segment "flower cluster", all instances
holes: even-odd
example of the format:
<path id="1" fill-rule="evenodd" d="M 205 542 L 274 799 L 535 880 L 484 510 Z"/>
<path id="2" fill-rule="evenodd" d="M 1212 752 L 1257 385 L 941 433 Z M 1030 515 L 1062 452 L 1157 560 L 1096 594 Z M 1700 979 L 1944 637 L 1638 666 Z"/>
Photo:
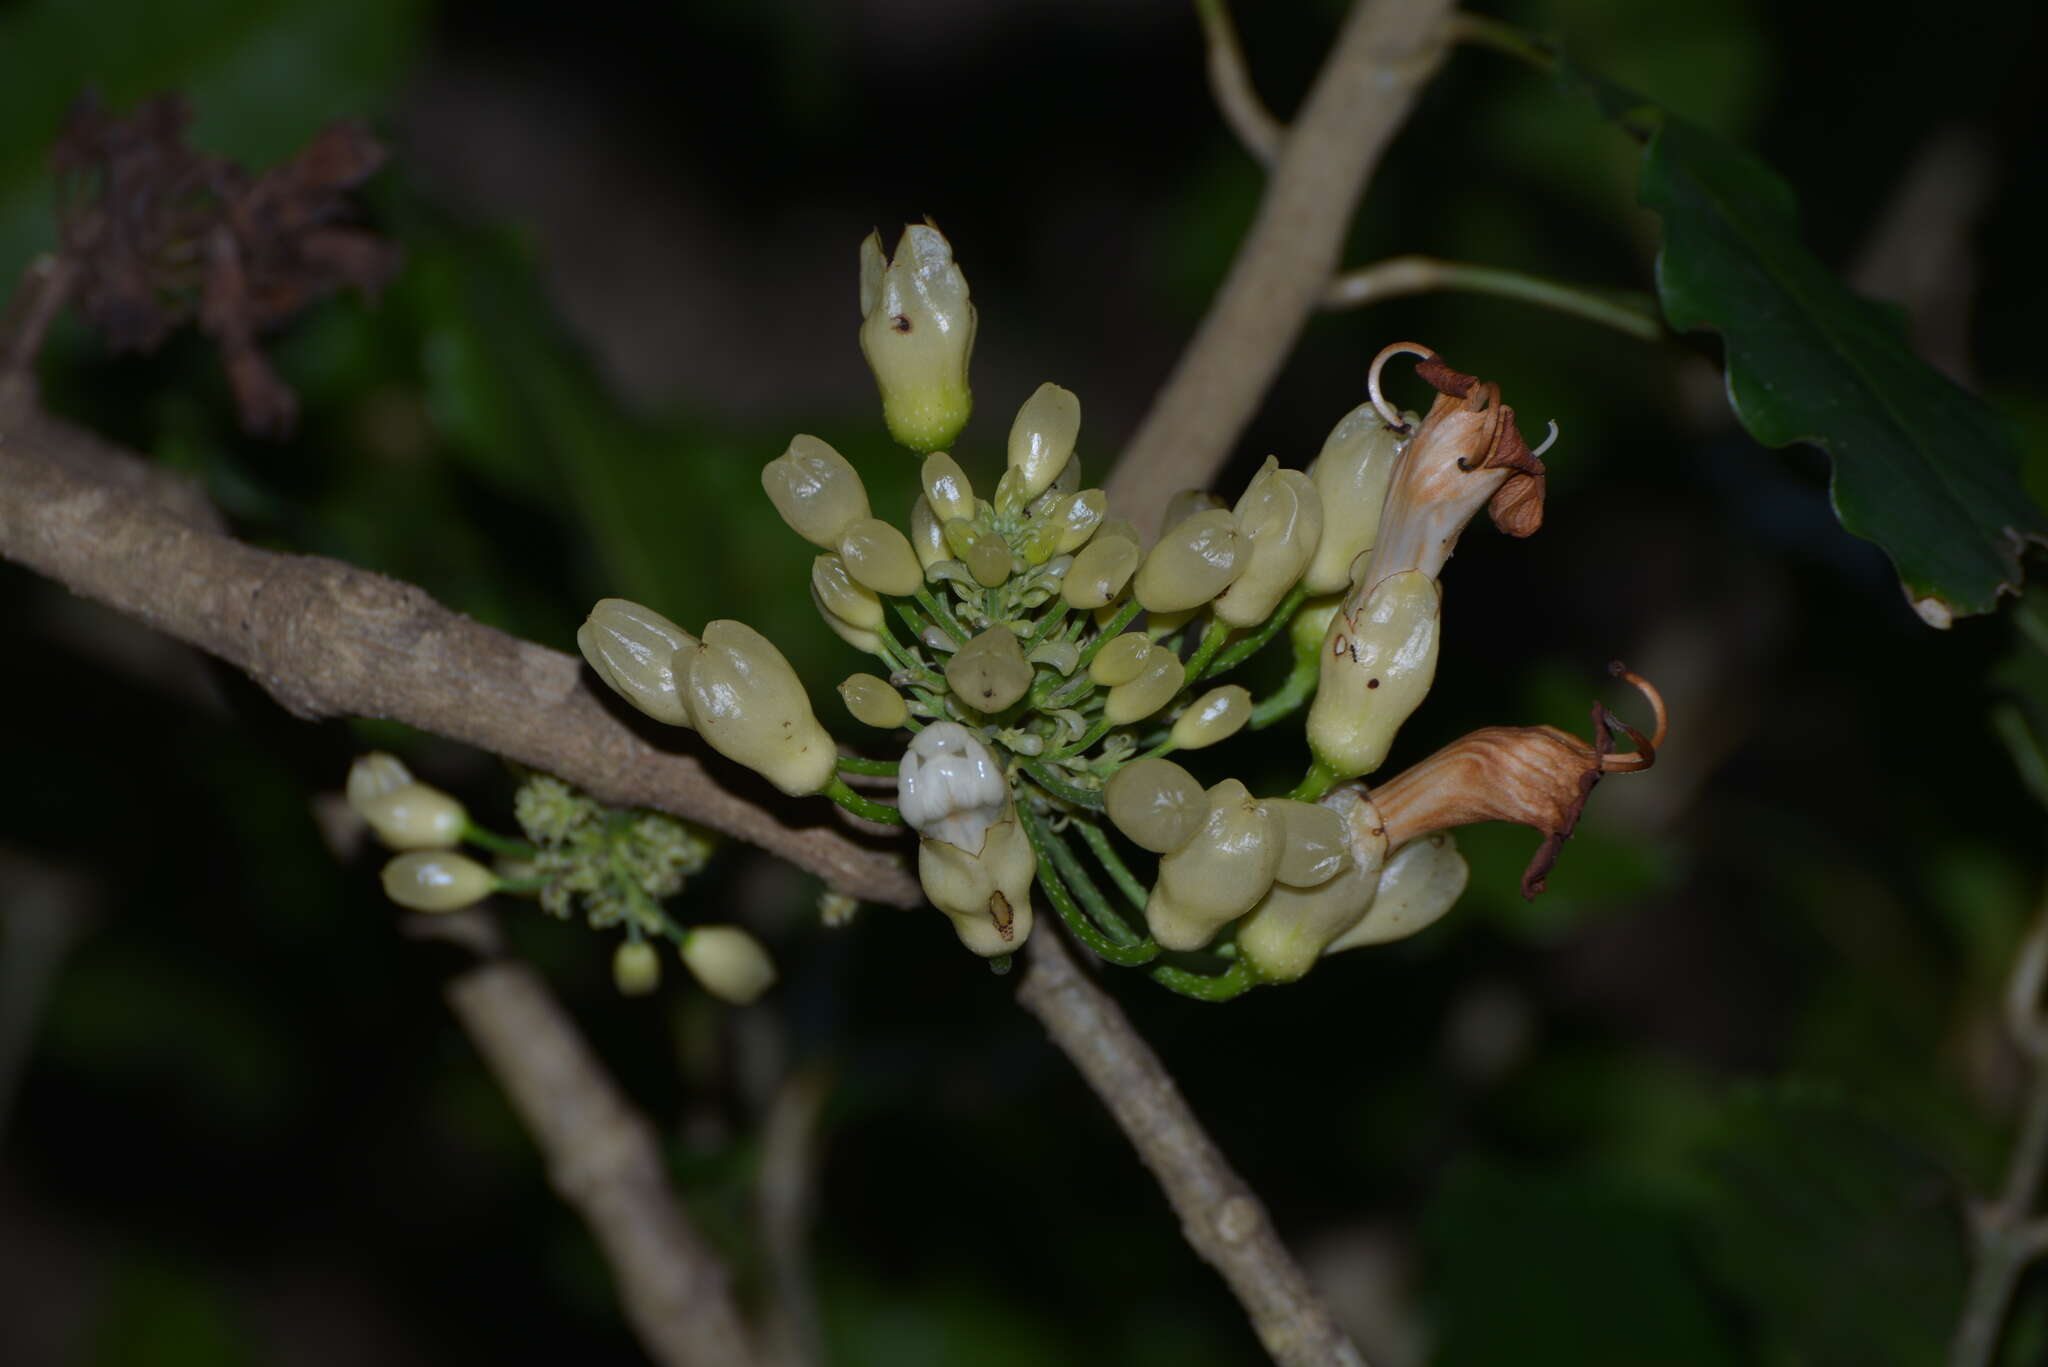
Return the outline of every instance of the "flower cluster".
<path id="1" fill-rule="evenodd" d="M 660 906 L 703 868 L 713 848 L 709 836 L 682 822 L 657 812 L 607 807 L 550 775 L 530 775 L 515 796 L 515 815 L 527 839 L 512 839 L 475 825 L 458 799 L 414 778 L 402 760 L 378 751 L 354 761 L 344 790 L 348 804 L 382 842 L 399 853 L 384 866 L 381 884 L 392 901 L 413 910 L 437 914 L 468 907 L 495 893 L 535 896 L 548 913 L 563 919 L 579 908 L 592 929 L 624 928 L 626 937 L 614 954 L 615 985 L 626 995 L 643 995 L 659 985 L 661 967 L 652 939 L 674 942 L 686 967 L 705 989 L 730 1002 L 751 1002 L 775 982 L 774 968 L 761 946 L 737 926 L 680 926 Z M 465 842 L 496 856 L 491 867 L 455 850 Z"/>
<path id="2" fill-rule="evenodd" d="M 823 793 L 860 816 L 913 828 L 922 887 L 968 949 L 1000 965 L 1034 931 L 1034 886 L 1075 935 L 1108 961 L 1146 965 L 1166 987 L 1208 999 L 1302 976 L 1324 955 L 1413 934 L 1450 909 L 1467 878 L 1448 828 L 1478 820 L 1524 821 L 1546 836 L 1523 887 L 1533 896 L 1600 774 L 1648 766 L 1664 732 L 1661 700 L 1635 675 L 1657 713 L 1656 736 L 1646 738 L 1597 708 L 1591 745 L 1549 728 L 1482 730 L 1377 789 L 1365 785 L 1433 681 L 1443 609 L 1438 578 L 1467 522 L 1484 506 L 1502 531 L 1526 537 L 1541 523 L 1546 476 L 1495 385 L 1451 369 L 1425 347 L 1400 342 L 1374 360 L 1365 402 L 1338 423 L 1306 471 L 1267 460 L 1233 504 L 1193 490 L 1177 497 L 1154 544 L 1081 480 L 1079 399 L 1056 384 L 1042 385 L 1015 414 L 1002 473 L 984 493 L 944 449 L 965 421 L 974 311 L 946 240 L 929 226 L 910 229 L 888 267 L 876 238 L 863 245 L 861 342 L 877 375 L 891 432 L 924 458 L 906 532 L 875 516 L 858 472 L 823 439 L 802 434 L 762 470 L 763 488 L 787 525 L 815 547 L 810 594 L 826 625 L 877 664 L 840 684 L 845 710 L 863 725 L 908 738 L 892 760 L 841 755 L 779 650 L 742 623 L 712 622 L 699 639 L 646 607 L 613 599 L 598 603 L 578 638 L 596 673 L 648 716 L 696 729 L 708 744 L 792 794 Z M 1235 777 L 1205 784 L 1172 758 L 1287 719 L 1310 701 L 1308 776 L 1287 796 L 1258 796 Z M 1220 678 L 1287 630 L 1295 669 L 1267 698 Z M 1426 417 L 1396 412 L 1380 392 L 1385 363 L 1406 352 L 1438 396 Z M 895 806 L 854 791 L 841 773 L 896 778 Z M 1149 880 L 1131 866 L 1139 850 L 1158 858 Z M 1630 737 L 1634 753 L 1613 753 L 1613 735 Z"/>

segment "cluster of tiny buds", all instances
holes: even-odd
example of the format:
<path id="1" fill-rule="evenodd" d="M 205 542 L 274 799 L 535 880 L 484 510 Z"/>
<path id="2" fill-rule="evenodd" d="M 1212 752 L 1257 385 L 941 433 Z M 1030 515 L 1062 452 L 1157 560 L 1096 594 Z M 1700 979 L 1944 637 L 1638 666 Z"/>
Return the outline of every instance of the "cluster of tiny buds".
<path id="1" fill-rule="evenodd" d="M 839 685 L 846 712 L 865 726 L 910 737 L 894 761 L 841 754 L 780 651 L 743 623 L 712 622 L 699 638 L 642 605 L 609 598 L 594 608 L 578 639 L 597 675 L 648 716 L 697 730 L 711 747 L 793 794 L 824 793 L 857 815 L 914 829 L 922 887 L 967 948 L 1002 965 L 1033 930 L 1035 884 L 1075 935 L 1108 960 L 1153 966 L 1161 983 L 1206 998 L 1301 977 L 1323 955 L 1411 934 L 1445 913 L 1463 890 L 1467 869 L 1446 829 L 1475 820 L 1523 820 L 1547 836 L 1524 887 L 1537 887 L 1598 775 L 1647 765 L 1663 733 L 1661 701 L 1655 741 L 1596 711 L 1593 745 L 1544 728 L 1490 728 L 1392 782 L 1399 820 L 1366 784 L 1434 680 L 1443 597 L 1438 578 L 1467 522 L 1484 506 L 1502 530 L 1524 537 L 1541 525 L 1545 473 L 1494 385 L 1449 369 L 1427 348 L 1404 342 L 1383 350 L 1368 373 L 1368 400 L 1341 419 L 1305 470 L 1268 458 L 1233 504 L 1193 490 L 1176 497 L 1153 544 L 1080 480 L 1080 401 L 1054 383 L 1032 392 L 1011 422 L 1003 471 L 985 497 L 946 449 L 968 413 L 965 367 L 976 320 L 950 246 L 930 226 L 908 229 L 891 265 L 873 237 L 863 246 L 861 343 L 875 371 L 891 432 L 924 458 L 906 532 L 875 516 L 856 468 L 822 438 L 801 434 L 761 472 L 764 490 L 786 525 L 815 547 L 809 593 L 827 626 L 878 664 Z M 1202 750 L 1306 706 L 1310 766 L 1290 796 L 1258 797 L 1234 777 L 1205 786 L 1167 754 Z M 1288 681 L 1265 699 L 1218 679 L 1285 630 L 1295 655 Z M 1426 417 L 1396 411 L 1380 391 L 1385 363 L 1406 352 L 1437 397 Z M 853 791 L 842 772 L 897 779 L 896 805 Z M 1159 859 L 1149 884 L 1125 862 L 1131 846 Z M 1511 771 L 1519 801 L 1487 799 Z M 1610 753 L 1612 735 L 1632 738 L 1635 754 Z"/>
<path id="2" fill-rule="evenodd" d="M 731 1003 L 751 1003 L 773 984 L 776 974 L 767 953 L 746 931 L 729 925 L 680 926 L 661 908 L 708 859 L 712 846 L 702 833 L 660 813 L 606 807 L 549 775 L 531 775 L 522 785 L 514 806 L 526 840 L 505 837 L 475 824 L 457 798 L 417 779 L 397 756 L 375 751 L 354 761 L 345 784 L 346 803 L 384 845 L 398 852 L 381 871 L 382 888 L 392 901 L 410 910 L 441 914 L 472 906 L 494 893 L 534 896 L 549 913 L 563 918 L 579 906 L 592 928 L 625 927 L 626 937 L 614 952 L 614 984 L 626 996 L 651 993 L 660 982 L 661 960 L 650 940 L 673 941 L 686 968 L 705 990 Z M 455 848 L 466 842 L 495 857 L 489 866 Z"/>

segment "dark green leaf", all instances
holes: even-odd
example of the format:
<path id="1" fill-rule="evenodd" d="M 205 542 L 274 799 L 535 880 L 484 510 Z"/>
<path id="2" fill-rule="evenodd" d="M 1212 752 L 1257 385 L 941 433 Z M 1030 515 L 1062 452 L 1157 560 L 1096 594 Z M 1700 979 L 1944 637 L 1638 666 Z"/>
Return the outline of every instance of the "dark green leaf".
<path id="1" fill-rule="evenodd" d="M 1943 1168 L 1842 1098 L 1826 1089 L 1786 1083 L 1754 1091 L 1731 1102 L 1721 1132 L 1702 1146 L 1698 1163 L 1709 1194 L 1700 1211 L 1718 1274 L 1751 1311 L 1759 1331 L 1813 1367 L 1873 1367 L 1939 1362 L 1960 1308 L 1965 1274 L 1964 1232 L 1955 1187 Z"/>
<path id="2" fill-rule="evenodd" d="M 1661 216 L 1665 235 L 1657 269 L 1660 300 L 1674 330 L 1715 330 L 1723 339 L 1729 401 L 1746 430 L 1769 447 L 1808 441 L 1834 456 L 1833 503 L 1843 527 L 1880 545 L 1890 555 L 1916 612 L 1938 627 L 1957 615 L 1992 611 L 2001 592 L 2016 590 L 2023 577 L 2020 558 L 2028 539 L 2048 543 L 2048 517 L 2022 486 L 2017 440 L 1991 409 L 1912 354 L 1895 309 L 1852 294 L 1799 241 L 1794 197 L 1784 181 L 1749 154 L 1625 90 L 1565 62 L 1561 78 L 1590 94 L 1605 114 L 1647 141 L 1638 197 Z"/>

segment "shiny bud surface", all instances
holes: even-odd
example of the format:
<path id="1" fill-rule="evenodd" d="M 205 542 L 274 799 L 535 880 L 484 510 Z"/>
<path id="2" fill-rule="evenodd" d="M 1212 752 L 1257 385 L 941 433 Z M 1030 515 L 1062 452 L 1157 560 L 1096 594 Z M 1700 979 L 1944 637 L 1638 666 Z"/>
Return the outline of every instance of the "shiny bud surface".
<path id="1" fill-rule="evenodd" d="M 850 463 L 831 446 L 815 436 L 801 435 L 794 437 L 784 454 L 765 465 L 762 472 L 763 487 L 780 516 L 799 536 L 826 550 L 836 549 L 841 535 L 855 522 L 871 515 L 864 485 Z"/>
<path id="2" fill-rule="evenodd" d="M 1194 950 L 1207 945 L 1224 925 L 1252 908 L 1271 888 L 1285 847 L 1280 822 L 1269 804 L 1253 798 L 1241 782 L 1229 778 L 1209 789 L 1209 808 L 1202 828 L 1186 846 L 1160 859 L 1158 880 L 1146 905 L 1146 919 L 1158 944 L 1169 950 Z"/>
<path id="3" fill-rule="evenodd" d="M 816 719 L 803 686 L 781 652 L 766 638 L 742 621 L 720 620 L 706 625 L 700 649 L 691 655 L 684 691 L 698 730 L 716 751 L 760 773 L 784 792 L 794 796 L 818 792 L 836 775 L 836 748 Z"/>
<path id="4" fill-rule="evenodd" d="M 907 537 L 891 524 L 876 518 L 862 517 L 848 525 L 839 540 L 838 549 L 850 576 L 861 585 L 878 594 L 909 597 L 924 583 L 923 567 Z"/>
<path id="5" fill-rule="evenodd" d="M 1080 404 L 1077 395 L 1053 383 L 1044 383 L 1021 405 L 1009 434 L 1007 452 L 1008 468 L 1017 472 L 1022 497 L 1027 501 L 1048 489 L 1065 470 L 1073 454 L 1081 419 Z"/>
<path id="6" fill-rule="evenodd" d="M 1440 590 L 1433 579 L 1417 570 L 1390 575 L 1367 595 L 1362 586 L 1354 590 L 1330 624 L 1321 660 L 1319 684 L 1306 729 L 1313 753 L 1331 770 L 1344 778 L 1371 773 L 1383 762 L 1399 729 L 1425 697 L 1434 678 L 1440 635 Z"/>
<path id="7" fill-rule="evenodd" d="M 370 798 L 355 808 L 384 845 L 394 850 L 450 849 L 459 843 L 467 823 L 466 809 L 456 798 L 428 785 L 415 782 Z"/>
<path id="8" fill-rule="evenodd" d="M 737 926 L 709 925 L 691 928 L 685 935 L 678 953 L 690 973 L 709 994 L 739 1006 L 752 1003 L 774 985 L 777 975 L 771 958 L 755 938 Z"/>
<path id="9" fill-rule="evenodd" d="M 854 580 L 840 555 L 828 553 L 815 558 L 812 564 L 811 587 L 817 599 L 831 615 L 850 625 L 872 632 L 884 621 L 884 611 L 878 596 L 864 585 Z"/>
<path id="10" fill-rule="evenodd" d="M 1034 676 L 1033 667 L 1025 660 L 1017 637 L 1006 627 L 994 626 L 976 635 L 951 656 L 945 667 L 945 678 L 953 694 L 971 707 L 983 713 L 1000 712 L 1020 699 L 1029 689 Z"/>
<path id="11" fill-rule="evenodd" d="M 860 346 L 878 385 L 887 426 L 897 442 L 921 454 L 947 447 L 966 422 L 973 408 L 967 373 L 978 320 L 966 281 L 943 234 L 929 225 L 911 225 L 905 229 L 892 259 L 885 259 L 878 234 L 869 234 L 860 247 Z"/>
<path id="12" fill-rule="evenodd" d="M 643 941 L 628 941 L 619 945 L 615 951 L 612 966 L 615 987 L 624 996 L 635 997 L 649 995 L 659 986 L 661 975 L 660 957 L 654 946 Z"/>
<path id="13" fill-rule="evenodd" d="M 1133 590 L 1139 602 L 1150 612 L 1172 612 L 1193 609 L 1211 601 L 1243 573 L 1249 559 L 1233 514 L 1220 508 L 1198 512 L 1171 528 L 1146 556 L 1137 573 Z"/>
<path id="14" fill-rule="evenodd" d="M 971 519 L 975 512 L 975 497 L 971 483 L 961 468 L 947 452 L 939 451 L 927 457 L 921 469 L 921 479 L 926 500 L 941 522 L 952 519 Z"/>
<path id="15" fill-rule="evenodd" d="M 889 730 L 903 726 L 908 718 L 907 704 L 900 693 L 886 681 L 872 674 L 858 673 L 850 676 L 839 685 L 839 692 L 850 714 L 864 724 L 878 729 Z"/>
<path id="16" fill-rule="evenodd" d="M 1249 690 L 1239 685 L 1224 685 L 1211 690 L 1195 700 L 1173 724 L 1170 737 L 1175 749 L 1196 750 L 1219 743 L 1236 734 L 1250 720 L 1252 705 Z"/>
<path id="17" fill-rule="evenodd" d="M 443 851 L 417 851 L 399 855 L 386 863 L 380 878 L 386 896 L 399 905 L 420 912 L 444 912 L 469 907 L 495 890 L 496 878 L 488 868 L 462 855 Z"/>
<path id="18" fill-rule="evenodd" d="M 680 692 L 676 669 L 678 653 L 695 650 L 697 638 L 658 612 L 630 600 L 611 598 L 598 601 L 577 633 L 578 648 L 591 667 L 607 685 L 644 714 L 670 725 L 692 727 L 687 705 Z"/>
<path id="19" fill-rule="evenodd" d="M 1313 594 L 1339 593 L 1350 587 L 1353 566 L 1373 547 L 1391 477 L 1404 437 L 1387 426 L 1370 401 L 1345 416 L 1330 433 L 1308 474 L 1320 497 L 1324 525 L 1322 536 L 1303 580 Z"/>
<path id="20" fill-rule="evenodd" d="M 1105 809 L 1116 828 L 1138 846 L 1155 854 L 1170 854 L 1186 846 L 1201 831 L 1208 817 L 1210 799 L 1198 781 L 1182 767 L 1166 759 L 1154 757 L 1135 760 L 1112 777 L 1104 790 Z"/>

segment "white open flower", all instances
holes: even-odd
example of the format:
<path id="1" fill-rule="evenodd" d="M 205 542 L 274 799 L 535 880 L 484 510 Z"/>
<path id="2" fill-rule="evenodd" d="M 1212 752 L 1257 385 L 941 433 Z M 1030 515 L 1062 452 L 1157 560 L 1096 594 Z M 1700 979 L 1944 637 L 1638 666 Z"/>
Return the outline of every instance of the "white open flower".
<path id="1" fill-rule="evenodd" d="M 898 793 L 900 811 L 907 823 L 923 838 L 940 840 L 973 854 L 980 854 L 989 827 L 1003 816 L 1009 792 L 1001 767 L 989 747 L 971 730 L 956 722 L 942 721 L 926 727 L 914 737 L 899 766 Z"/>

